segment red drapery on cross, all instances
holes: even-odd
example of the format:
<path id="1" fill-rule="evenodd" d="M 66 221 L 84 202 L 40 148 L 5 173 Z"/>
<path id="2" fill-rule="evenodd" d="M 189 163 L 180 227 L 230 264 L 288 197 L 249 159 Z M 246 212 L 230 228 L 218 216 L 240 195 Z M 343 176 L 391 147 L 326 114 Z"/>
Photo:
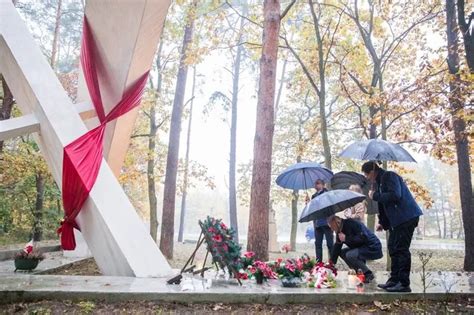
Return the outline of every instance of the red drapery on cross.
<path id="1" fill-rule="evenodd" d="M 86 16 L 84 19 L 81 58 L 81 62 L 89 93 L 101 124 L 69 144 L 64 148 L 63 159 L 62 190 L 62 194 L 65 216 L 58 231 L 61 237 L 61 245 L 64 250 L 75 250 L 76 244 L 73 229 L 79 229 L 75 219 L 89 195 L 98 175 L 103 155 L 103 140 L 106 124 L 124 114 L 139 105 L 148 76 L 149 70 L 145 73 L 126 91 L 118 104 L 106 115 L 103 107 L 96 68 L 95 51 L 95 44 Z"/>

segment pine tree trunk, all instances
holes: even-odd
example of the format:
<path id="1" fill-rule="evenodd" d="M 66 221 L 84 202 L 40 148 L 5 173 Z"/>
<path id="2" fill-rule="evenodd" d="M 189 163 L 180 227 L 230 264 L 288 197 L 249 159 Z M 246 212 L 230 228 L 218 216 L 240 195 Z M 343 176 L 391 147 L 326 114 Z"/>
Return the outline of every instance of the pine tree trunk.
<path id="1" fill-rule="evenodd" d="M 451 109 L 457 158 L 460 193 L 463 222 L 465 237 L 465 249 L 464 270 L 469 271 L 474 271 L 474 208 L 472 202 L 473 195 L 472 188 L 471 170 L 469 150 L 469 140 L 466 131 L 466 123 L 460 115 L 464 107 L 460 88 L 461 82 L 459 71 L 460 63 L 458 51 L 458 39 L 456 19 L 456 15 L 455 0 L 446 0 L 448 58 L 448 65 L 451 76 L 449 101 Z"/>
<path id="2" fill-rule="evenodd" d="M 53 36 L 53 40 L 52 44 L 51 55 L 50 64 L 53 69 L 55 69 L 57 61 L 58 44 L 59 40 L 60 25 L 62 13 L 62 0 L 58 0 L 56 14 L 55 22 L 55 26 Z"/>
<path id="3" fill-rule="evenodd" d="M 188 182 L 189 160 L 190 145 L 191 135 L 192 119 L 193 111 L 193 100 L 195 95 L 196 73 L 196 69 L 197 68 L 193 67 L 193 76 L 192 93 L 190 105 L 190 112 L 188 122 L 186 150 L 184 170 L 183 188 L 181 202 L 180 223 L 179 227 L 178 240 L 179 242 L 183 242 L 184 228 L 184 222 L 187 209 L 186 207 L 187 195 Z"/>
<path id="4" fill-rule="evenodd" d="M 160 248 L 164 255 L 169 259 L 173 259 L 174 227 L 176 188 L 177 169 L 178 165 L 181 123 L 187 75 L 188 67 L 185 61 L 187 56 L 187 49 L 191 45 L 194 28 L 196 1 L 193 1 L 193 8 L 190 8 L 185 29 L 177 79 L 175 94 L 171 118 L 167 159 L 166 173 L 165 177 L 161 235 L 160 240 Z"/>
<path id="5" fill-rule="evenodd" d="M 264 24 L 262 42 L 263 42 L 262 55 L 260 61 L 260 76 L 258 97 L 256 129 L 254 141 L 254 157 L 252 175 L 251 193 L 247 249 L 256 253 L 256 259 L 265 261 L 268 260 L 268 246 L 269 236 L 268 232 L 270 188 L 272 157 L 272 146 L 274 126 L 274 110 L 275 92 L 276 70 L 279 38 L 280 18 L 280 5 L 279 0 L 265 0 L 263 9 L 264 13 Z"/>
<path id="6" fill-rule="evenodd" d="M 45 183 L 43 175 L 41 173 L 37 173 L 35 178 L 36 190 L 36 196 L 34 212 L 33 216 L 33 220 L 32 237 L 33 241 L 40 241 L 42 238 L 42 223 L 43 213 L 44 195 Z"/>

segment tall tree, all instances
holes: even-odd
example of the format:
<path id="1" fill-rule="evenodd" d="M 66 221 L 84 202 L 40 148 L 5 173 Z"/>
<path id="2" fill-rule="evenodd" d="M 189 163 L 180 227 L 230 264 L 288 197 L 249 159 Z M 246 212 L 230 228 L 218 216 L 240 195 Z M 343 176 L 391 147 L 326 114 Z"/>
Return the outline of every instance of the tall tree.
<path id="1" fill-rule="evenodd" d="M 467 271 L 474 271 L 474 210 L 472 206 L 472 185 L 468 134 L 466 128 L 466 123 L 463 117 L 466 102 L 468 102 L 463 94 L 463 83 L 461 80 L 460 63 L 458 41 L 458 29 L 457 25 L 455 0 L 446 0 L 446 19 L 447 35 L 448 57 L 447 59 L 450 76 L 449 86 L 450 90 L 449 97 L 449 102 L 451 110 L 455 145 L 456 149 L 462 213 L 465 238 L 465 248 L 464 269 Z M 458 11 L 458 13 L 462 13 L 464 19 L 464 9 L 462 12 Z M 469 85 L 467 91 L 470 91 Z"/>
<path id="2" fill-rule="evenodd" d="M 249 221 L 247 250 L 255 252 L 257 259 L 264 260 L 268 260 L 268 251 L 269 233 L 268 235 L 270 187 L 272 158 L 272 146 L 274 126 L 274 115 L 276 72 L 279 38 L 280 22 L 294 3 L 294 0 L 280 16 L 280 4 L 279 0 L 265 0 L 263 8 L 264 19 L 262 40 L 263 46 L 260 61 L 260 73 L 257 110 L 256 130 L 254 141 L 254 159 L 253 163 Z"/>
<path id="3" fill-rule="evenodd" d="M 148 152 L 147 163 L 147 180 L 150 217 L 150 234 L 154 241 L 157 242 L 157 232 L 159 224 L 158 222 L 156 189 L 155 180 L 156 180 L 155 173 L 155 160 L 156 138 L 159 127 L 156 120 L 156 108 L 159 97 L 160 98 L 162 90 L 162 62 L 163 36 L 162 36 L 157 53 L 156 61 L 157 73 L 157 79 L 155 91 L 156 93 L 155 101 L 151 103 L 150 107 L 149 118 Z"/>
<path id="4" fill-rule="evenodd" d="M 182 116 L 187 76 L 188 66 L 186 62 L 188 48 L 191 44 L 194 30 L 194 24 L 196 16 L 196 12 L 197 0 L 194 0 L 188 9 L 182 47 L 176 84 L 175 96 L 173 104 L 170 127 L 166 171 L 164 187 L 164 193 L 162 217 L 162 223 L 160 243 L 160 248 L 164 255 L 169 259 L 173 259 L 174 226 L 176 187 L 177 172 L 179 156 L 179 148 Z"/>
<path id="5" fill-rule="evenodd" d="M 335 37 L 343 14 L 338 12 L 338 16 L 334 16 L 335 25 L 332 24 L 333 20 L 328 17 L 329 22 L 324 26 L 322 20 L 323 17 L 321 4 L 317 3 L 318 9 L 316 13 L 315 4 L 313 0 L 308 0 L 309 9 L 312 20 L 312 26 L 314 33 L 314 48 L 316 55 L 315 57 L 313 53 L 306 59 L 291 46 L 289 41 L 285 36 L 283 38 L 287 47 L 298 62 L 312 89 L 317 98 L 319 109 L 319 129 L 321 136 L 323 148 L 325 166 L 332 169 L 332 160 L 331 151 L 328 134 L 327 107 L 328 90 L 326 86 L 328 80 L 327 78 L 329 70 L 328 64 L 329 58 L 335 45 Z M 314 63 L 317 63 L 315 74 L 312 70 Z M 332 104 L 338 99 L 336 98 L 329 102 Z M 307 36 L 305 33 L 303 42 L 307 40 Z M 329 7 L 325 10 L 329 13 Z"/>
<path id="6" fill-rule="evenodd" d="M 232 75 L 233 76 L 232 85 L 231 114 L 230 139 L 229 176 L 229 212 L 231 228 L 235 231 L 235 240 L 238 244 L 239 240 L 237 210 L 236 173 L 236 161 L 237 139 L 237 117 L 239 85 L 241 69 L 241 61 L 244 50 L 243 42 L 245 41 L 244 37 L 245 29 L 244 31 L 245 22 L 244 18 L 247 14 L 247 1 L 242 1 L 242 13 L 243 17 L 240 17 L 240 26 L 238 32 L 237 49 L 234 60 Z"/>
<path id="7" fill-rule="evenodd" d="M 192 93 L 190 101 L 189 115 L 188 122 L 187 134 L 186 147 L 186 151 L 184 165 L 184 171 L 182 189 L 181 208 L 179 229 L 178 238 L 178 242 L 183 242 L 185 216 L 187 211 L 186 203 L 187 201 L 188 177 L 189 173 L 189 158 L 190 150 L 191 132 L 193 113 L 193 108 L 195 92 L 196 82 L 196 65 L 193 68 L 193 74 Z"/>

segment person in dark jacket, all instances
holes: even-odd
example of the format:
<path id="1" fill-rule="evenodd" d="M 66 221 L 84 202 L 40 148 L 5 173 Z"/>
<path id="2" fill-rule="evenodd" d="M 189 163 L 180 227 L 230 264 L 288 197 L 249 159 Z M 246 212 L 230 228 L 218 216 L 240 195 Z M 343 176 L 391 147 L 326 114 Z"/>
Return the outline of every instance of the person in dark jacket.
<path id="1" fill-rule="evenodd" d="M 402 178 L 394 172 L 381 169 L 376 162 L 371 161 L 363 164 L 362 171 L 369 181 L 373 182 L 376 185 L 369 192 L 369 197 L 379 203 L 379 224 L 376 226 L 378 231 L 385 230 L 389 230 L 388 244 L 387 245 L 389 254 L 391 258 L 391 273 L 389 278 L 385 284 L 380 284 L 377 286 L 390 292 L 411 292 L 410 283 L 411 258 L 410 247 L 414 231 L 418 225 L 419 217 L 423 214 Z"/>
<path id="2" fill-rule="evenodd" d="M 331 262 L 335 264 L 340 256 L 350 268 L 355 270 L 356 272 L 360 269 L 365 274 L 365 283 L 370 283 L 374 278 L 373 272 L 367 267 L 366 262 L 368 260 L 375 260 L 383 257 L 382 247 L 380 241 L 374 233 L 372 232 L 362 223 L 353 219 L 343 219 L 334 215 L 328 218 L 328 223 L 330 227 L 336 234 L 336 242 L 334 245 L 331 255 Z M 342 247 L 344 243 L 348 246 L 342 249 Z"/>
<path id="3" fill-rule="evenodd" d="M 332 231 L 328 225 L 326 217 L 322 219 L 314 220 L 313 223 L 314 230 L 315 240 L 316 262 L 323 262 L 323 246 L 322 246 L 324 236 L 326 239 L 326 244 L 328 249 L 328 253 L 331 253 L 334 241 L 333 235 Z M 315 185 L 316 193 L 312 194 L 311 200 L 328 191 L 325 187 L 325 183 L 322 179 L 315 180 Z"/>

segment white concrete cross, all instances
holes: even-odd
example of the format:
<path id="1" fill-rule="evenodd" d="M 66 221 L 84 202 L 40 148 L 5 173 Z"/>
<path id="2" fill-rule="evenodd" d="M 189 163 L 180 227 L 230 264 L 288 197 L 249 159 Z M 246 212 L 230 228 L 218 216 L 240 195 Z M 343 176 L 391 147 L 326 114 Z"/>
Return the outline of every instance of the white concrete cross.
<path id="1" fill-rule="evenodd" d="M 7 82 L 24 116 L 0 122 L 0 140 L 34 132 L 35 138 L 57 184 L 61 188 L 63 148 L 88 130 L 81 118 L 91 118 L 91 108 L 84 102 L 77 106 L 72 103 L 14 7 L 10 0 L 0 0 L 0 70 Z M 94 187 L 77 219 L 83 235 L 103 275 L 146 277 L 169 276 L 172 272 L 168 263 L 150 236 L 114 175 L 118 175 L 122 166 L 137 112 L 133 110 L 107 127 L 104 145 L 104 155 L 107 161 L 103 161 Z M 143 73 L 150 68 L 159 39 L 170 0 L 88 0 L 85 10 L 95 39 L 101 63 L 98 72 L 105 112 L 108 113 L 121 97 L 126 88 Z M 90 100 L 83 80 L 79 87 L 79 100 L 84 101 Z"/>

